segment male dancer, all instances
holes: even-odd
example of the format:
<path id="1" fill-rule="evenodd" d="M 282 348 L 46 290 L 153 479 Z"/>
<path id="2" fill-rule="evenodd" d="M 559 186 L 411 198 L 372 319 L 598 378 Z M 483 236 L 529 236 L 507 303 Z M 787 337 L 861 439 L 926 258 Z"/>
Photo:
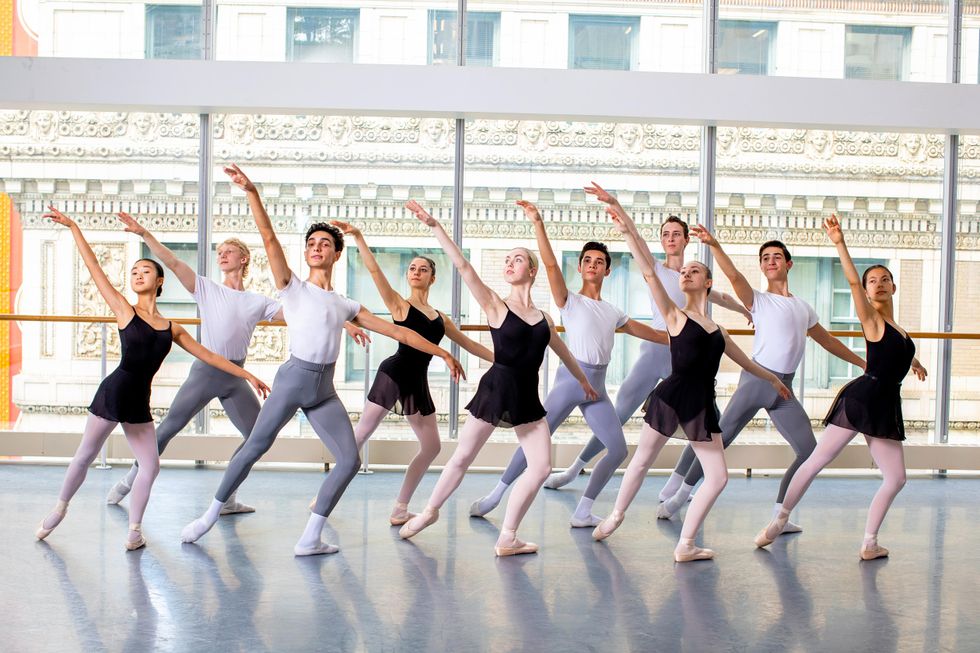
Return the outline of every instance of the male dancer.
<path id="1" fill-rule="evenodd" d="M 703 243 L 709 246 L 718 265 L 731 282 L 736 294 L 750 312 L 755 326 L 752 358 L 757 364 L 775 373 L 787 387 L 792 388 L 792 382 L 805 350 L 807 336 L 833 355 L 864 370 L 865 362 L 819 324 L 815 310 L 802 299 L 790 294 L 787 277 L 793 265 L 791 254 L 782 242 L 775 240 L 764 243 L 759 250 L 760 268 L 767 281 L 767 291 L 756 291 L 738 270 L 713 235 L 700 225 L 691 229 Z M 726 449 L 760 409 L 765 409 L 777 430 L 793 448 L 796 458 L 784 475 L 778 493 L 773 515 L 778 515 L 786 492 L 793 475 L 814 449 L 816 442 L 808 416 L 797 398 L 782 399 L 764 382 L 756 382 L 757 377 L 744 373 L 720 421 L 724 445 Z M 659 508 L 658 517 L 666 519 L 676 513 L 687 500 L 694 486 L 702 477 L 702 470 L 689 446 L 683 452 L 671 478 L 684 476 L 682 484 Z M 801 532 L 801 527 L 788 521 L 782 533 Z"/>
<path id="2" fill-rule="evenodd" d="M 577 406 L 588 424 L 608 454 L 596 465 L 587 487 L 570 521 L 572 527 L 595 527 L 601 520 L 591 513 L 593 502 L 628 454 L 621 422 L 605 390 L 605 372 L 611 356 L 616 328 L 647 341 L 667 345 L 667 332 L 651 328 L 630 318 L 620 309 L 601 298 L 602 283 L 611 272 L 611 258 L 605 244 L 590 241 L 584 245 L 579 256 L 578 271 L 582 278 L 582 289 L 577 293 L 570 293 L 563 276 L 560 264 L 553 250 L 540 212 L 531 202 L 519 201 L 535 231 L 541 263 L 546 271 L 552 295 L 560 311 L 569 349 L 599 394 L 598 400 L 589 402 L 580 386 L 564 367 L 559 367 L 554 384 L 544 403 L 549 430 L 552 434 Z M 470 515 L 482 516 L 494 509 L 499 503 L 507 489 L 526 469 L 527 463 L 522 449 L 518 448 L 501 479 L 491 493 L 473 503 Z"/>
<path id="3" fill-rule="evenodd" d="M 360 462 L 351 421 L 333 386 L 333 371 L 338 355 L 343 323 L 353 320 L 364 327 L 395 339 L 419 350 L 443 358 L 454 379 L 462 372 L 458 360 L 412 331 L 382 320 L 357 303 L 336 293 L 332 286 L 332 270 L 342 253 L 344 243 L 343 234 L 335 227 L 322 223 L 313 224 L 307 231 L 305 242 L 305 260 L 310 270 L 308 279 L 302 282 L 289 267 L 286 256 L 255 186 L 236 165 L 225 169 L 232 182 L 244 190 L 264 244 L 289 331 L 290 358 L 278 370 L 272 392 L 262 408 L 249 438 L 232 458 L 213 501 L 205 513 L 182 529 L 181 541 L 193 543 L 210 530 L 216 522 L 222 505 L 244 480 L 253 466 L 271 447 L 277 435 L 298 409 L 302 409 L 317 435 L 335 456 L 336 464 L 322 484 L 304 534 L 293 549 L 297 556 L 335 553 L 339 547 L 322 542 L 321 535 L 326 519 L 357 472 Z"/>
<path id="4" fill-rule="evenodd" d="M 618 392 L 615 407 L 620 423 L 625 424 L 645 400 L 660 381 L 670 375 L 671 370 L 669 345 L 648 341 L 641 346 L 641 353 Z M 674 303 L 680 306 L 685 305 L 686 297 L 680 289 L 680 271 L 684 264 L 684 252 L 690 241 L 688 225 L 678 217 L 671 215 L 660 227 L 661 243 L 667 259 L 662 263 L 655 259 L 655 272 Z M 570 467 L 549 477 L 544 486 L 551 489 L 558 489 L 574 480 L 592 458 L 602 452 L 604 445 L 600 439 L 593 436 Z M 712 291 L 708 297 L 709 301 L 729 310 L 737 312 L 751 320 L 749 313 L 739 302 L 726 293 Z M 651 295 L 651 327 L 660 331 L 666 331 L 664 320 Z M 597 193 L 595 185 L 585 190 L 612 207 L 619 206 L 618 199 L 604 191 Z M 680 483 L 680 478 L 668 495 L 661 494 L 661 501 L 669 497 Z"/>

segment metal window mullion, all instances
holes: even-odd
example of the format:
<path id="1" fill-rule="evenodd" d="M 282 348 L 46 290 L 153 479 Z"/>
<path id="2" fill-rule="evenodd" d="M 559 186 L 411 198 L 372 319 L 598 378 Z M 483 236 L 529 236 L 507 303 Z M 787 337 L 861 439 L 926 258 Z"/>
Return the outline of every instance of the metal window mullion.
<path id="1" fill-rule="evenodd" d="M 465 119 L 459 118 L 454 121 L 456 135 L 454 157 L 453 200 L 452 214 L 453 218 L 453 228 L 452 237 L 457 246 L 463 248 L 463 185 L 464 163 Z M 454 440 L 458 438 L 460 393 L 459 382 L 450 379 L 449 414 L 448 418 L 450 439 Z M 466 0 L 458 0 L 457 11 L 457 66 L 465 66 Z M 461 325 L 461 307 L 462 283 L 459 271 L 454 267 L 452 277 L 451 318 L 456 325 Z M 450 352 L 456 358 L 460 358 L 460 348 L 457 342 L 452 342 Z"/>
<path id="2" fill-rule="evenodd" d="M 707 125 L 702 127 L 701 141 L 699 185 L 699 211 L 702 225 L 711 232 L 715 230 L 715 207 L 716 145 L 716 125 Z M 702 72 L 710 74 L 716 73 L 716 54 L 719 0 L 705 0 L 703 7 L 703 61 Z M 702 245 L 700 249 L 701 261 L 709 267 L 713 264 L 709 247 Z"/>

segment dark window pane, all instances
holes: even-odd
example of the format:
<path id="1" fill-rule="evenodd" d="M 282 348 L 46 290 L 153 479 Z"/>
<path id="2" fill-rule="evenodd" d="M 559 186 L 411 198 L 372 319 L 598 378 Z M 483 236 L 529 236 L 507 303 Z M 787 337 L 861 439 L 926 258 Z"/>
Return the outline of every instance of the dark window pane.
<path id="1" fill-rule="evenodd" d="M 472 66 L 494 66 L 495 60 L 499 28 L 499 13 L 467 12 L 466 52 L 465 63 Z M 430 33 L 429 64 L 455 64 L 457 57 L 457 11 L 430 11 Z"/>
<path id="2" fill-rule="evenodd" d="M 845 48 L 845 77 L 857 79 L 901 80 L 907 78 L 909 51 L 912 28 L 873 26 L 858 26 L 852 25 L 846 27 Z"/>
<path id="3" fill-rule="evenodd" d="M 718 34 L 717 65 L 718 72 L 724 74 L 747 74 L 766 75 L 770 73 L 770 64 L 775 41 L 776 23 L 741 21 L 720 21 Z"/>
<path id="4" fill-rule="evenodd" d="M 629 70 L 634 67 L 636 56 L 636 36 L 639 29 L 639 19 L 631 17 L 587 16 L 574 16 L 570 17 L 569 44 L 569 68 L 581 69 Z"/>

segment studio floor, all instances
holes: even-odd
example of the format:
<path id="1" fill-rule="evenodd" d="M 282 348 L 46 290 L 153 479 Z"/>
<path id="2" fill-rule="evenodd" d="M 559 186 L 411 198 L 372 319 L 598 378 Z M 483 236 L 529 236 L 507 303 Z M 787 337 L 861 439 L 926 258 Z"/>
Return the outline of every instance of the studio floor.
<path id="1" fill-rule="evenodd" d="M 196 546 L 179 543 L 180 527 L 204 510 L 218 484 L 221 469 L 163 468 L 143 524 L 149 547 L 130 554 L 122 546 L 128 521 L 125 506 L 105 506 L 104 495 L 125 467 L 91 471 L 62 525 L 43 543 L 32 537 L 38 522 L 54 505 L 64 466 L 0 463 L 1 651 L 529 651 L 779 651 L 980 651 L 980 518 L 980 479 L 912 479 L 898 496 L 879 538 L 893 552 L 890 559 L 862 563 L 857 557 L 867 506 L 878 482 L 875 478 L 818 478 L 796 515 L 805 533 L 782 537 L 767 550 L 756 550 L 751 539 L 769 518 L 779 479 L 733 477 L 709 517 L 701 539 L 719 553 L 715 561 L 677 565 L 671 556 L 681 522 L 656 520 L 657 493 L 666 477 L 650 476 L 619 531 L 604 543 L 593 543 L 590 529 L 569 529 L 567 520 L 585 484 L 584 476 L 562 491 L 541 490 L 520 533 L 541 545 L 540 554 L 495 560 L 492 549 L 502 517 L 502 507 L 483 520 L 468 517 L 469 503 L 494 485 L 496 475 L 472 473 L 443 510 L 440 522 L 407 543 L 386 522 L 402 474 L 384 471 L 356 478 L 329 521 L 324 538 L 341 546 L 340 554 L 296 559 L 291 550 L 306 521 L 308 502 L 321 481 L 319 472 L 254 470 L 238 496 L 258 509 L 254 514 L 224 517 Z M 621 477 L 617 475 L 597 503 L 597 514 L 608 512 Z M 412 507 L 421 508 L 437 477 L 428 474 Z"/>

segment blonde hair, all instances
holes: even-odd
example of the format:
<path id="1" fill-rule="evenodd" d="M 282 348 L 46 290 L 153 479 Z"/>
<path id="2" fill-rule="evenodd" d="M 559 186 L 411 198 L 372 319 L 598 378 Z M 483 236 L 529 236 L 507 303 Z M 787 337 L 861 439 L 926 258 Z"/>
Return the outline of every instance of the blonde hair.
<path id="1" fill-rule="evenodd" d="M 220 243 L 219 247 L 226 245 L 232 245 L 238 248 L 247 259 L 242 269 L 242 277 L 244 280 L 248 276 L 251 259 L 251 255 L 249 247 L 240 239 L 233 237 L 227 239 Z"/>
<path id="2" fill-rule="evenodd" d="M 530 268 L 535 271 L 539 268 L 539 264 L 537 256 L 534 252 L 527 248 L 523 247 L 517 247 L 514 249 L 519 249 L 524 251 L 527 255 L 529 263 Z"/>

